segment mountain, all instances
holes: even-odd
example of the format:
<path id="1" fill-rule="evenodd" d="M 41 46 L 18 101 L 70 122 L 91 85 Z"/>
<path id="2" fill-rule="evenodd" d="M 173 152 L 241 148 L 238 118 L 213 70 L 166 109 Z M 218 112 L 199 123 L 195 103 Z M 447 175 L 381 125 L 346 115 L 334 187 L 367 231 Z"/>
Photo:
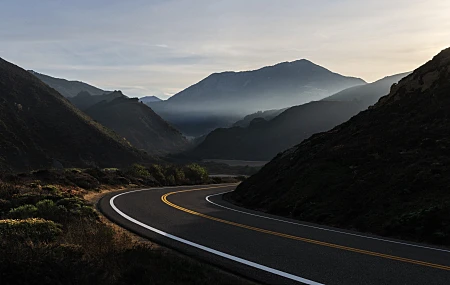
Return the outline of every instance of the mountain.
<path id="1" fill-rule="evenodd" d="M 93 95 L 100 95 L 108 92 L 95 87 L 83 82 L 77 81 L 71 81 L 64 79 L 56 78 L 46 75 L 38 73 L 34 71 L 30 70 L 29 72 L 38 78 L 42 81 L 49 86 L 53 88 L 65 97 L 69 98 L 77 96 L 80 92 L 85 91 Z"/>
<path id="2" fill-rule="evenodd" d="M 76 108 L 55 90 L 49 87 L 32 74 L 0 58 L 0 170 L 25 170 L 57 166 L 83 166 L 92 165 L 108 167 L 122 166 L 145 160 L 149 158 L 133 147 L 125 140 L 120 138 L 112 132 L 95 122 Z"/>
<path id="3" fill-rule="evenodd" d="M 315 101 L 306 104 L 289 108 L 268 122 L 263 118 L 254 118 L 247 127 L 219 128 L 208 134 L 204 140 L 192 150 L 185 153 L 189 157 L 207 159 L 265 160 L 269 160 L 282 151 L 293 146 L 302 140 L 307 138 L 315 133 L 328 130 L 345 121 L 363 109 L 359 102 L 351 102 Z"/>
<path id="4" fill-rule="evenodd" d="M 313 134 L 331 129 L 337 125 L 344 122 L 361 111 L 374 104 L 374 101 L 389 93 L 389 88 L 409 73 L 404 73 L 381 79 L 373 83 L 352 87 L 321 100 L 286 109 L 262 111 L 254 113 L 235 123 L 232 128 L 214 130 L 209 134 L 187 155 L 199 158 L 265 160 L 273 158 L 277 153 L 293 146 L 302 140 L 307 138 Z"/>
<path id="5" fill-rule="evenodd" d="M 156 102 L 159 102 L 163 100 L 155 96 L 144 96 L 146 97 L 141 97 L 139 100 L 145 104 Z"/>
<path id="6" fill-rule="evenodd" d="M 114 131 L 127 139 L 133 146 L 146 151 L 151 154 L 158 155 L 174 152 L 178 152 L 183 150 L 187 147 L 188 142 L 179 131 L 175 129 L 154 112 L 150 107 L 140 102 L 138 98 L 130 98 L 123 96 L 120 91 L 115 91 L 120 95 L 110 101 L 102 101 L 84 111 L 98 122 Z M 91 96 L 95 98 L 101 96 Z"/>
<path id="7" fill-rule="evenodd" d="M 401 79 L 410 74 L 412 72 L 408 72 L 399 74 L 396 75 L 388 76 L 375 82 L 359 86 L 355 86 L 341 91 L 329 97 L 322 99 L 325 101 L 354 101 L 354 100 L 362 102 L 367 107 L 374 104 L 383 96 L 389 93 L 391 87 L 394 83 L 398 83 Z"/>
<path id="8" fill-rule="evenodd" d="M 123 95 L 121 91 L 117 91 L 101 94 L 103 95 L 92 95 L 88 92 L 86 91 L 82 91 L 75 96 L 76 97 L 68 98 L 71 103 L 81 110 L 85 110 L 91 107 L 100 102 L 104 101 L 109 102 L 119 97 L 124 97 L 129 98 L 124 95 Z"/>
<path id="9" fill-rule="evenodd" d="M 387 96 L 383 97 L 372 107 L 329 131 L 315 135 L 296 146 L 278 155 L 259 172 L 244 182 L 226 198 L 241 205 L 302 220 L 367 231 L 378 234 L 428 242 L 450 244 L 450 47 L 393 86 Z"/>
<path id="10" fill-rule="evenodd" d="M 245 115 L 262 110 L 279 109 L 293 106 L 320 99 L 347 88 L 365 83 L 362 79 L 343 76 L 328 70 L 307 60 L 303 59 L 292 62 L 286 62 L 252 71 L 214 73 L 201 81 L 174 95 L 166 101 L 150 103 L 151 107 L 165 119 L 177 127 L 186 134 L 196 136 L 206 133 L 216 128 L 231 125 Z"/>

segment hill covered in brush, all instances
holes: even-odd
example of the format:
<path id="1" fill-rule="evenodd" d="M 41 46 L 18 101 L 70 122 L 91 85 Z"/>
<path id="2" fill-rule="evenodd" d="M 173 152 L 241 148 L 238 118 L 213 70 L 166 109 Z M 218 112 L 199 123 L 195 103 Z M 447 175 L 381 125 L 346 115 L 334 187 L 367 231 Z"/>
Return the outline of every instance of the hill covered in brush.
<path id="1" fill-rule="evenodd" d="M 308 221 L 349 228 L 408 239 L 437 243 L 450 244 L 450 60 L 450 49 L 446 49 L 392 87 L 389 94 L 378 101 L 374 106 L 327 132 L 317 134 L 277 156 L 257 173 L 240 185 L 235 192 L 228 194 L 227 198 L 246 207 L 264 210 L 271 213 Z"/>

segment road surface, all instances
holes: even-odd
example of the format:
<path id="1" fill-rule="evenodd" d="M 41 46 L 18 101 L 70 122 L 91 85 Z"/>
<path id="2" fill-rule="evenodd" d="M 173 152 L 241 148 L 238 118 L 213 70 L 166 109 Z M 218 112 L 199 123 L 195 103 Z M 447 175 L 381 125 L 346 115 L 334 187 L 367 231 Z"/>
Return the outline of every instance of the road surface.
<path id="1" fill-rule="evenodd" d="M 295 221 L 237 207 L 221 199 L 221 193 L 232 191 L 236 185 L 222 185 L 190 186 L 135 190 L 108 194 L 100 200 L 99 207 L 104 214 L 113 221 L 142 236 L 192 256 L 227 269 L 231 271 L 267 284 L 367 284 L 403 284 L 413 285 L 450 284 L 450 249 L 373 236 L 345 230 Z"/>

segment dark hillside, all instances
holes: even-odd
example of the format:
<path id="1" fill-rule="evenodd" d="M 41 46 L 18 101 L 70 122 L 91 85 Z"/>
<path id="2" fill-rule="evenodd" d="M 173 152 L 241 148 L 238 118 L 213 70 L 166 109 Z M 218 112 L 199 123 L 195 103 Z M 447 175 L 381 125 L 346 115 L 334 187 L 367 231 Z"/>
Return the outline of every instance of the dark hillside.
<path id="1" fill-rule="evenodd" d="M 42 82 L 32 74 L 0 58 L 0 169 L 20 170 L 33 169 L 54 166 L 77 166 L 94 165 L 111 167 L 128 164 L 145 159 L 139 151 L 130 146 L 128 142 L 92 120 L 76 108 L 56 91 Z"/>
<path id="2" fill-rule="evenodd" d="M 76 106 L 78 108 L 83 111 L 102 101 L 106 101 L 108 102 L 114 100 L 115 98 L 122 97 L 129 98 L 124 95 L 123 95 L 121 91 L 116 91 L 99 95 L 92 95 L 88 92 L 87 91 L 83 91 L 79 93 L 74 97 L 70 98 L 69 97 L 70 102 Z"/>
<path id="3" fill-rule="evenodd" d="M 86 113 L 103 125 L 113 130 L 128 140 L 132 145 L 149 153 L 157 155 L 161 155 L 173 152 L 179 152 L 185 149 L 189 142 L 184 138 L 180 132 L 171 126 L 159 116 L 149 107 L 135 98 L 131 99 L 121 95 L 110 101 L 103 101 L 87 109 Z M 95 98 L 100 96 L 91 96 Z"/>
<path id="4" fill-rule="evenodd" d="M 327 132 L 318 134 L 277 156 L 259 172 L 240 185 L 236 191 L 227 197 L 233 201 L 251 208 L 263 209 L 271 213 L 288 216 L 303 220 L 373 232 L 379 234 L 450 245 L 450 49 L 446 49 L 391 88 L 390 94 L 380 99 L 376 105 L 352 118 L 347 122 Z"/>
<path id="5" fill-rule="evenodd" d="M 363 109 L 358 102 L 338 102 L 317 101 L 289 108 L 268 122 L 262 118 L 256 118 L 251 121 L 248 127 L 237 127 L 217 129 L 207 135 L 203 142 L 202 142 L 186 155 L 197 158 L 208 159 L 268 160 L 272 158 L 280 152 L 295 145 L 300 141 L 309 137 L 315 133 L 328 130 L 345 121 Z"/>
<path id="6" fill-rule="evenodd" d="M 96 87 L 80 81 L 74 81 L 58 78 L 53 77 L 33 71 L 28 71 L 46 84 L 58 91 L 62 95 L 67 98 L 75 97 L 78 94 L 83 91 L 89 92 L 92 95 L 100 95 L 109 92 L 103 90 Z"/>

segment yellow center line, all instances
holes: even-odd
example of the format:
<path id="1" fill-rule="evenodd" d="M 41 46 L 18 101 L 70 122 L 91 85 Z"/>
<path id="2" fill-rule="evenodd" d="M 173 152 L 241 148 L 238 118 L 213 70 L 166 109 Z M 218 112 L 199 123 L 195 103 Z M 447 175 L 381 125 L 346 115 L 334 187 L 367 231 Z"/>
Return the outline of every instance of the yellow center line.
<path id="1" fill-rule="evenodd" d="M 223 185 L 218 187 L 214 187 L 194 189 L 184 190 L 171 192 L 166 194 L 161 197 L 161 200 L 166 204 L 181 211 L 204 218 L 218 222 L 254 231 L 290 239 L 332 248 L 373 256 L 419 265 L 444 270 L 450 271 L 450 266 L 441 265 L 437 264 L 395 256 L 349 247 L 331 243 L 300 237 L 268 230 L 246 225 L 214 217 L 197 212 L 187 209 L 168 201 L 167 197 L 174 194 L 196 191 L 205 190 L 224 187 Z"/>

